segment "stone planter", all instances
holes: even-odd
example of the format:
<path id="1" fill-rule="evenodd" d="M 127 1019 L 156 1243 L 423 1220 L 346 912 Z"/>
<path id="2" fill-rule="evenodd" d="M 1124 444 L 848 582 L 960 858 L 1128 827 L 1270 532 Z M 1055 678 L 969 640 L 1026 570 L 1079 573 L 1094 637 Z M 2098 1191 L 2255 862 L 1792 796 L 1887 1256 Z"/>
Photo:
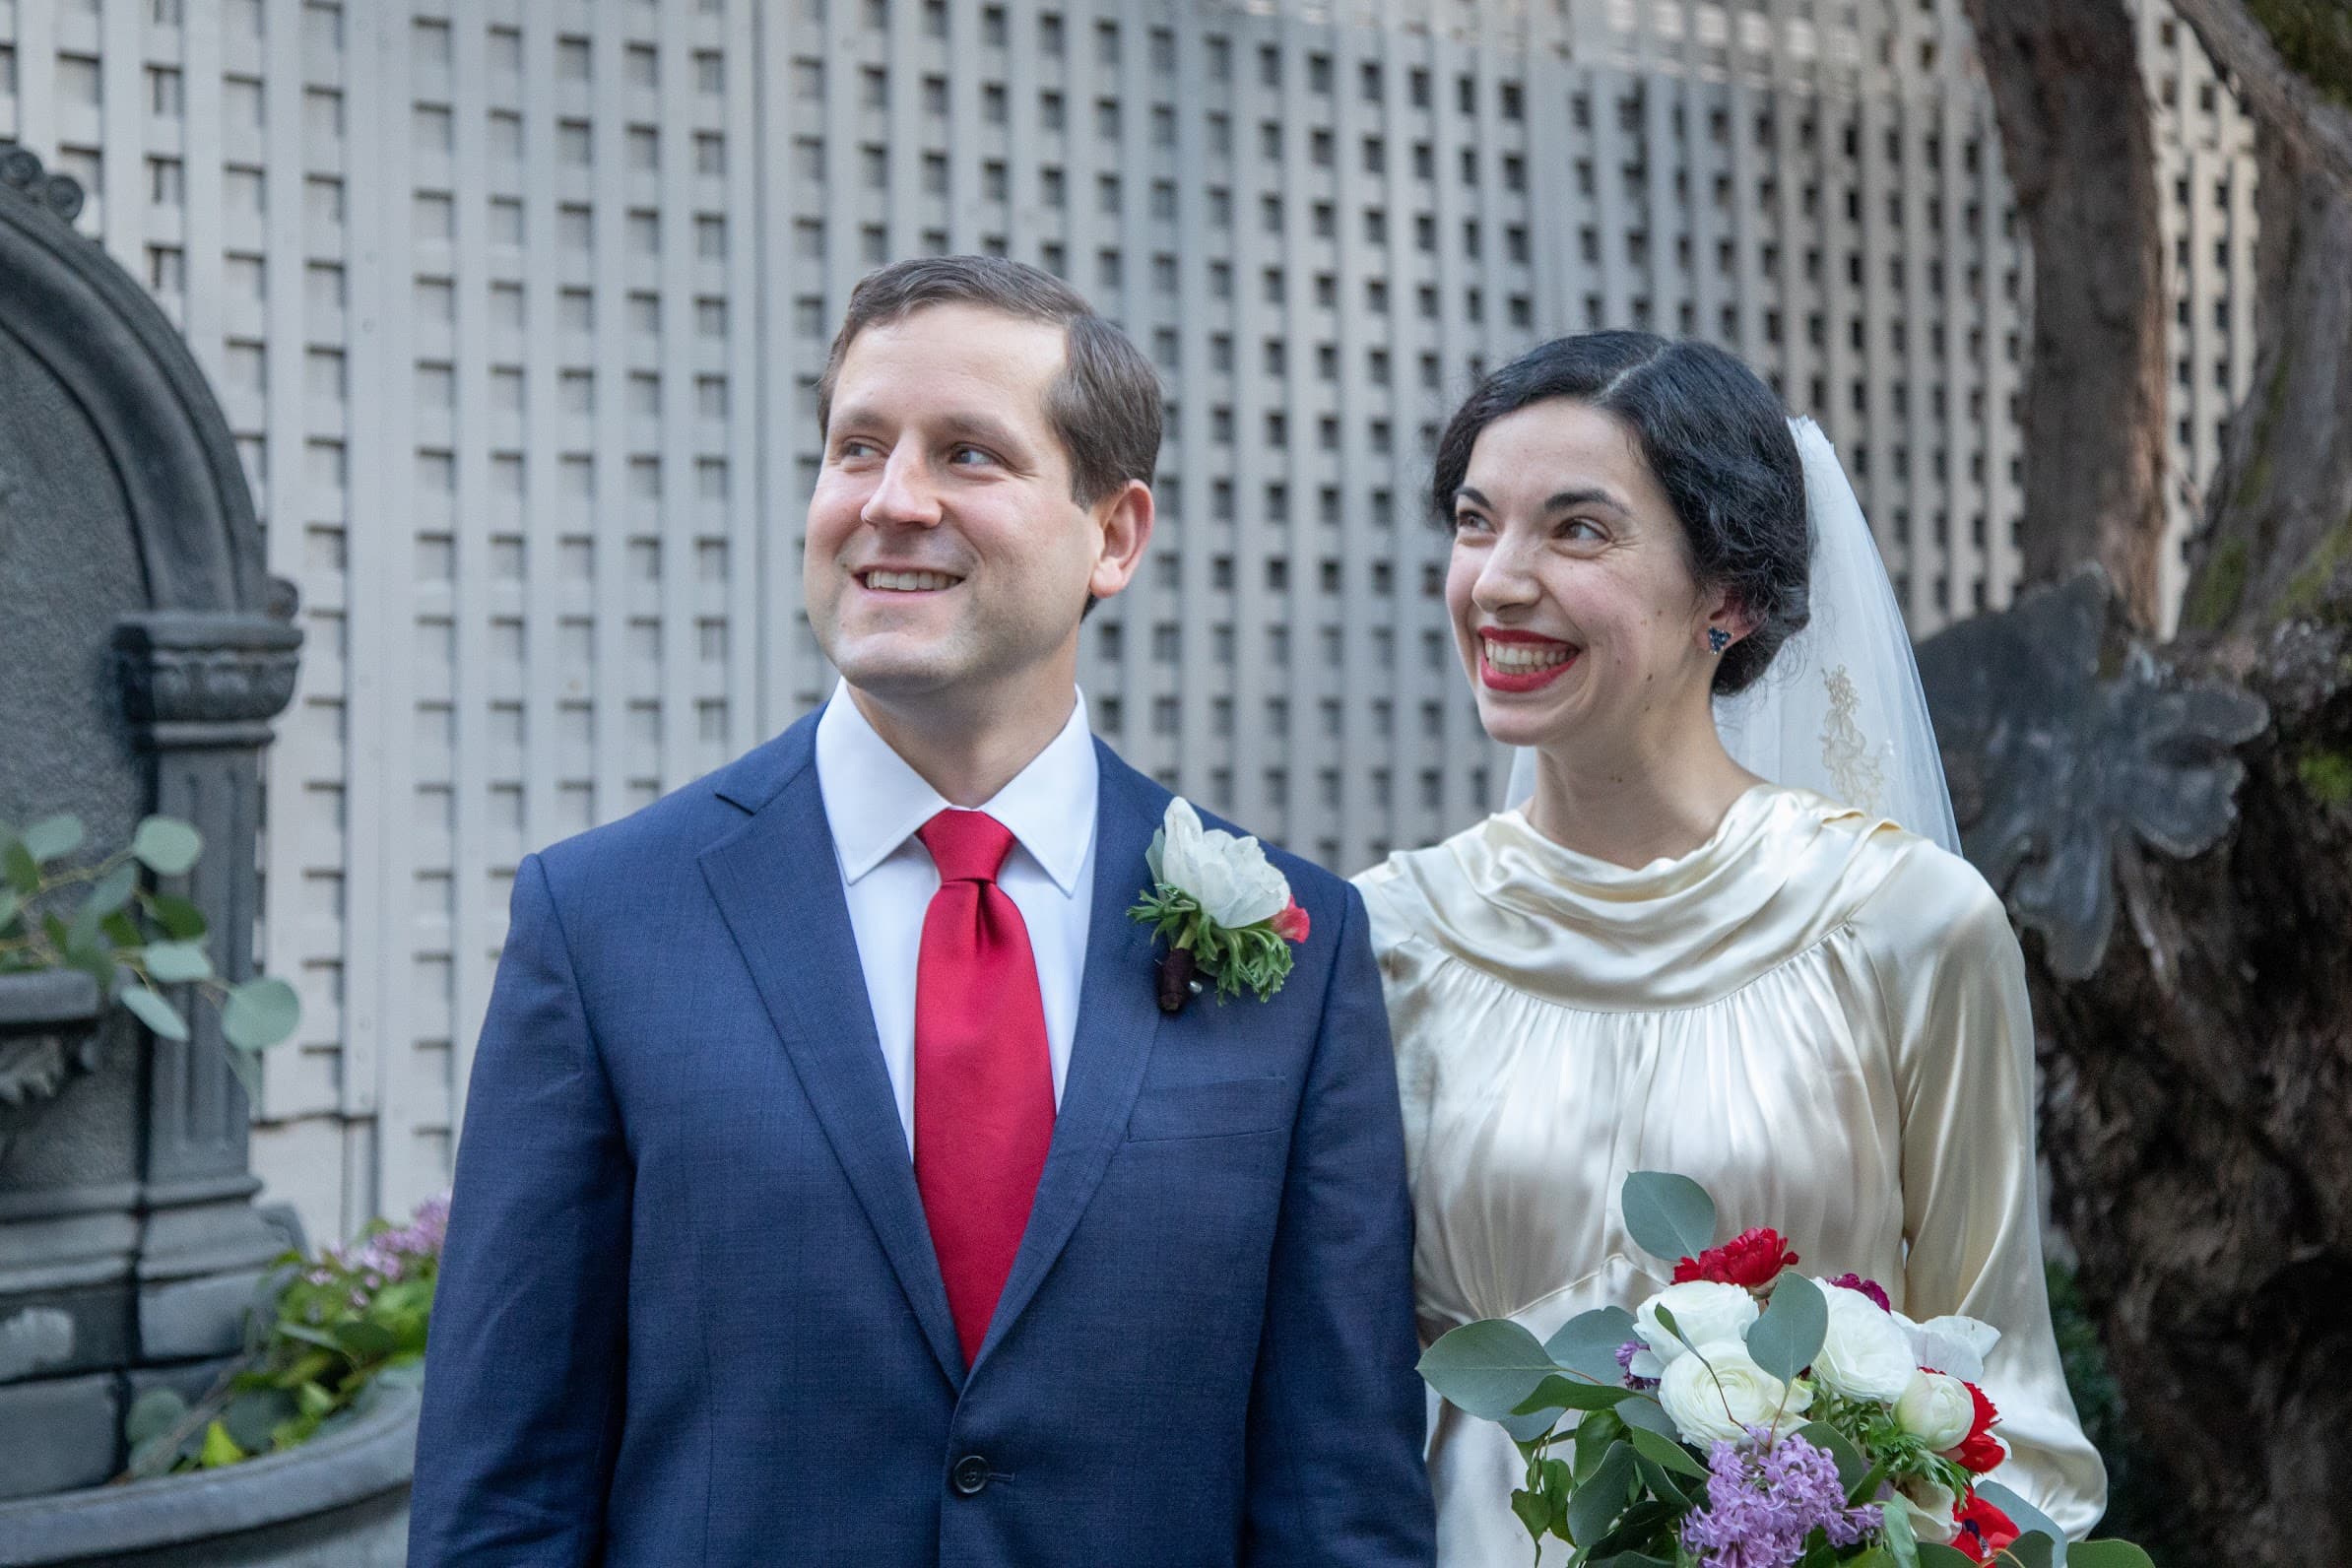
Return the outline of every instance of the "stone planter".
<path id="1" fill-rule="evenodd" d="M 14 1135 L 36 1119 L 73 1078 L 96 1070 L 98 1054 L 98 1022 L 103 1003 L 93 977 L 78 971 L 41 971 L 22 974 L 0 974 L 0 1158 L 4 1158 Z"/>
<path id="2" fill-rule="evenodd" d="M 0 1568 L 399 1568 L 404 1560 L 419 1400 L 411 1391 L 388 1391 L 378 1407 L 353 1424 L 295 1449 L 220 1469 L 0 1503 Z"/>

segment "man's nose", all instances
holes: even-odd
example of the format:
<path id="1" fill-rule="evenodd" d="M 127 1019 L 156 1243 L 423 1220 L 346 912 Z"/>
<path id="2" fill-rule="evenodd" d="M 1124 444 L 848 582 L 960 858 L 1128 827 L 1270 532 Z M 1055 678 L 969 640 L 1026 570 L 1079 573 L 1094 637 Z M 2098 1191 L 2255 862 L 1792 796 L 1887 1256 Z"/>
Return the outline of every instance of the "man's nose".
<path id="1" fill-rule="evenodd" d="M 876 488 L 861 510 L 861 520 L 870 524 L 936 525 L 942 515 L 937 491 L 922 456 L 902 445 L 892 451 Z"/>

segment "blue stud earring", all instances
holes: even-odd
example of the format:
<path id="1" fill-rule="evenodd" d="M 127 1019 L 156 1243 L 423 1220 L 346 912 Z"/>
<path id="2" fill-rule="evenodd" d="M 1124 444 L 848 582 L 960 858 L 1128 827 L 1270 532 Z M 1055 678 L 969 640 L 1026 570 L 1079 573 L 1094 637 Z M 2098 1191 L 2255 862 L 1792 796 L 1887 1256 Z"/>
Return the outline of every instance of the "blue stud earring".
<path id="1" fill-rule="evenodd" d="M 1732 642 L 1731 634 L 1720 627 L 1711 627 L 1708 632 L 1708 639 L 1711 652 L 1717 655 L 1723 654 Z"/>

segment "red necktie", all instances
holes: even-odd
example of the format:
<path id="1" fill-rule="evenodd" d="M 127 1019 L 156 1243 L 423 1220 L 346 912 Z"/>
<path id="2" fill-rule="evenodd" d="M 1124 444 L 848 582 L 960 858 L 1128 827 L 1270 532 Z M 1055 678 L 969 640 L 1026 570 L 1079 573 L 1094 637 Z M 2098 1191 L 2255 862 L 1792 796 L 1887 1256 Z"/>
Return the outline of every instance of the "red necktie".
<path id="1" fill-rule="evenodd" d="M 914 1162 L 916 1179 L 967 1365 L 983 1342 L 1023 1234 L 1051 1142 L 1055 1103 L 1043 1006 L 1031 945 L 1017 906 L 995 881 L 1013 840 L 1012 832 L 984 813 L 947 809 L 917 831 L 943 879 L 925 916 L 918 966 L 914 1041 Z"/>

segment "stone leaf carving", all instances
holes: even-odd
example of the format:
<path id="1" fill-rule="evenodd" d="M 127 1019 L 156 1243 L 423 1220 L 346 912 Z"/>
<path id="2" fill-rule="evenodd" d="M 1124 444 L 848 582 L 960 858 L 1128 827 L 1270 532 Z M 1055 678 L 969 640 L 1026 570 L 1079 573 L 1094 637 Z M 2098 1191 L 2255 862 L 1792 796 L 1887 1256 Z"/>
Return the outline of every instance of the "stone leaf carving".
<path id="1" fill-rule="evenodd" d="M 2232 752 L 2267 725 L 2267 708 L 2257 696 L 2231 686 L 2180 683 L 2145 649 L 2134 645 L 2112 676 L 2100 670 L 2111 590 L 2095 567 L 2058 585 L 2029 591 L 2009 610 L 1965 621 L 1920 645 L 1920 665 L 1967 856 L 2005 898 L 2021 927 L 2042 932 L 2052 972 L 2069 980 L 2087 978 L 2103 959 L 2117 914 L 2115 854 L 2127 838 L 2184 860 L 2208 850 L 2231 829 L 2244 767 Z"/>
<path id="2" fill-rule="evenodd" d="M 75 1077 L 97 1070 L 102 1039 L 98 1024 L 101 1002 L 95 980 L 79 971 L 47 971 L 0 975 L 0 1155 L 5 1153 L 15 1134 L 23 1131 Z"/>

